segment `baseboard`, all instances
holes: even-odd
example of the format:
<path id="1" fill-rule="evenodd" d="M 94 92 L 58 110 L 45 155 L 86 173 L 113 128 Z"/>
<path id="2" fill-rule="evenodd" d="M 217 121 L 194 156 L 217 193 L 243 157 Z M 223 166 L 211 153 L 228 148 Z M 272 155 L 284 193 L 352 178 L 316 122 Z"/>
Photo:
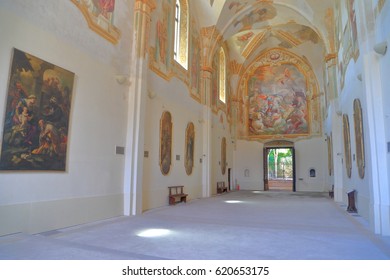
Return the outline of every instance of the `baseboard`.
<path id="1" fill-rule="evenodd" d="M 38 202 L 0 206 L 0 236 L 21 232 L 32 234 L 87 223 L 123 215 L 123 193 L 116 195 L 111 195 L 95 197 L 78 198 L 59 200 Z"/>

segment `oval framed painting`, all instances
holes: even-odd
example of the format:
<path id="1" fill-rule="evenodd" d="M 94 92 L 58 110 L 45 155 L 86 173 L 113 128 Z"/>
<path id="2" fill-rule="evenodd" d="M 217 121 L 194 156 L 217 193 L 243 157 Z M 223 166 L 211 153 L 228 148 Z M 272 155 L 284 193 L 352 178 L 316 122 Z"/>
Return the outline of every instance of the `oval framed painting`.
<path id="1" fill-rule="evenodd" d="M 168 175 L 169 171 L 170 172 L 172 160 L 172 128 L 173 128 L 171 112 L 165 111 L 162 114 L 160 121 L 160 168 L 163 175 Z"/>
<path id="2" fill-rule="evenodd" d="M 226 139 L 224 136 L 221 141 L 221 169 L 222 175 L 225 175 L 226 171 L 227 162 L 226 161 Z"/>
<path id="3" fill-rule="evenodd" d="M 194 125 L 191 121 L 187 126 L 186 130 L 185 139 L 185 158 L 184 162 L 185 168 L 187 175 L 191 175 L 193 170 L 194 162 L 194 152 L 195 132 Z"/>
<path id="4" fill-rule="evenodd" d="M 359 176 L 362 180 L 364 178 L 365 170 L 365 158 L 364 137 L 363 126 L 362 113 L 362 109 L 361 104 L 359 99 L 355 99 L 354 102 L 354 127 L 355 131 L 356 151 L 356 160 L 358 171 Z"/>
<path id="5" fill-rule="evenodd" d="M 352 168 L 351 159 L 351 151 L 350 132 L 349 119 L 347 114 L 344 114 L 343 117 L 343 124 L 344 152 L 344 158 L 346 170 L 348 178 L 351 178 L 351 172 Z"/>

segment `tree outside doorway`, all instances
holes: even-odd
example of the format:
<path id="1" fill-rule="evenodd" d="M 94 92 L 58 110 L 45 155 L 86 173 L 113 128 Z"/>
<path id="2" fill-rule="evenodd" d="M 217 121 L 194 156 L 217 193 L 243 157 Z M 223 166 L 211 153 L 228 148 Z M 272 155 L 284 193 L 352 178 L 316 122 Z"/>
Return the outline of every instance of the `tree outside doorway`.
<path id="1" fill-rule="evenodd" d="M 293 161 L 292 148 L 274 148 L 270 150 L 268 156 L 268 176 L 269 190 L 276 190 L 293 191 Z"/>

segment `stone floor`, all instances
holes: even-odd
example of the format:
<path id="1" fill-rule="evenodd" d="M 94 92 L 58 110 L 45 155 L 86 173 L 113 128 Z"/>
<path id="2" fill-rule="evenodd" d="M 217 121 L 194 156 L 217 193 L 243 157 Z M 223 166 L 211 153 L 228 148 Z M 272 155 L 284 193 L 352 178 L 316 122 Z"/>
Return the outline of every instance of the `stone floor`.
<path id="1" fill-rule="evenodd" d="M 344 206 L 336 203 L 323 193 L 307 193 L 247 191 L 236 191 L 209 198 L 200 199 L 148 211 L 139 216 L 123 217 L 32 235 L 21 233 L 0 237 L 0 259 L 7 260 L 86 260 L 137 260 L 156 259 L 203 260 L 217 259 L 230 260 L 390 260 L 390 239 L 378 236 L 369 231 L 365 222 L 360 216 L 347 213 Z M 159 233 L 154 237 L 151 233 Z"/>

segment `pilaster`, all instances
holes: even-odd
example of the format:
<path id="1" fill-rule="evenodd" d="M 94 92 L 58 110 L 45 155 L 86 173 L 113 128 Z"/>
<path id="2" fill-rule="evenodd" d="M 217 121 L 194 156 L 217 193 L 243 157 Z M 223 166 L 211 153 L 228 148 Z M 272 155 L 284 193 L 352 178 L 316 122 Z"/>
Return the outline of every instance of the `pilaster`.
<path id="1" fill-rule="evenodd" d="M 146 109 L 147 85 L 148 58 L 147 52 L 149 41 L 151 14 L 156 7 L 155 0 L 137 0 L 135 3 L 135 15 L 134 19 L 135 33 L 132 50 L 130 65 L 132 69 L 128 97 L 128 119 L 125 157 L 124 186 L 124 215 L 134 215 L 142 213 L 142 195 L 143 161 L 143 153 L 145 113 Z"/>

